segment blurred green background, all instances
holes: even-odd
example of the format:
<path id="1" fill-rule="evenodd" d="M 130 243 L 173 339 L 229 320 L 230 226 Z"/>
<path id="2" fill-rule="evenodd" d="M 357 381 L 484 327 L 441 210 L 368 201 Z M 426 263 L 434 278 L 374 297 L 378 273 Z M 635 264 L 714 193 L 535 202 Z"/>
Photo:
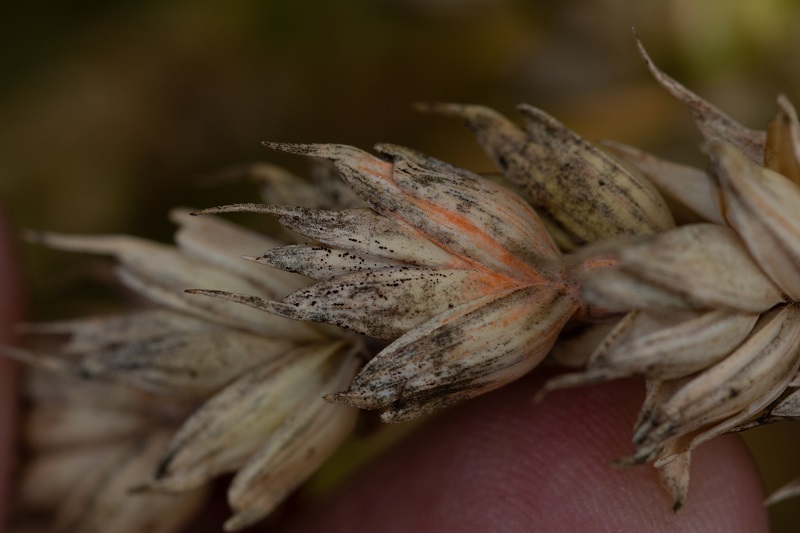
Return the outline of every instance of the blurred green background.
<path id="1" fill-rule="evenodd" d="M 253 190 L 240 187 L 197 187 L 197 177 L 236 163 L 270 160 L 302 172 L 304 162 L 263 149 L 261 140 L 350 143 L 367 149 L 377 141 L 404 144 L 479 172 L 493 168 L 462 125 L 414 113 L 410 106 L 417 101 L 451 101 L 486 104 L 513 116 L 515 104 L 525 101 L 548 111 L 589 139 L 608 138 L 629 143 L 687 162 L 705 164 L 696 148 L 700 140 L 686 112 L 652 81 L 636 51 L 630 29 L 635 26 L 658 66 L 747 125 L 762 128 L 773 112 L 779 91 L 800 104 L 800 23 L 800 3 L 789 0 L 669 0 L 573 0 L 530 2 L 495 0 L 413 0 L 329 2 L 308 0 L 216 2 L 208 1 L 94 1 L 5 3 L 0 14 L 0 201 L 16 227 L 90 233 L 127 232 L 167 241 L 173 231 L 165 213 L 176 204 L 198 207 L 252 199 Z M 790 424 L 753 431 L 746 435 L 763 470 L 768 491 L 800 475 L 800 430 Z M 23 247 L 36 316 L 57 315 L 58 278 L 86 259 Z M 800 499 L 774 506 L 775 531 L 794 531 L 800 520 Z"/>

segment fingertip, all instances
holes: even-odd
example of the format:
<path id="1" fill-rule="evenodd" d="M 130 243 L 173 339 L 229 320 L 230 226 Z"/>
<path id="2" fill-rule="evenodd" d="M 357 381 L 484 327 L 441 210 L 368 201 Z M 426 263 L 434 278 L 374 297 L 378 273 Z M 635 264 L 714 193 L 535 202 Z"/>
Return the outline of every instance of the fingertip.
<path id="1" fill-rule="evenodd" d="M 550 394 L 539 406 L 530 401 L 542 379 L 533 377 L 467 403 L 431 421 L 425 428 L 359 475 L 306 518 L 294 524 L 292 531 L 413 531 L 417 533 L 440 531 L 698 531 L 755 532 L 768 530 L 767 514 L 762 505 L 763 490 L 753 462 L 737 437 L 717 438 L 694 453 L 690 491 L 685 507 L 674 514 L 670 498 L 661 487 L 653 467 L 611 468 L 612 461 L 631 452 L 631 431 L 643 397 L 643 384 L 635 381 L 619 381 Z"/>

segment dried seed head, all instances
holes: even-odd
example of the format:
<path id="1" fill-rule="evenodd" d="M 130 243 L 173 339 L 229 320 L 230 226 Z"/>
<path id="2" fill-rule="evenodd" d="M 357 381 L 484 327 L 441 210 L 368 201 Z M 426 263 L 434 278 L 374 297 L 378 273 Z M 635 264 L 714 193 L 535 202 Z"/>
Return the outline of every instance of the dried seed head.
<path id="1" fill-rule="evenodd" d="M 782 291 L 795 300 L 800 300 L 800 218 L 797 214 L 797 207 L 800 203 L 800 186 L 776 172 L 760 166 L 750 161 L 737 149 L 726 143 L 714 143 L 708 147 L 722 194 L 723 207 L 726 219 L 741 237 L 761 267 Z"/>
<path id="2" fill-rule="evenodd" d="M 634 431 L 635 453 L 620 464 L 654 462 L 678 509 L 687 496 L 691 450 L 715 435 L 799 414 L 800 328 L 800 127 L 794 107 L 783 97 L 766 134 L 743 127 L 657 69 L 639 43 L 641 51 L 655 79 L 689 107 L 704 136 L 714 169 L 711 174 L 660 160 L 628 147 L 613 144 L 610 149 L 711 223 L 677 227 L 657 191 L 550 116 L 523 105 L 524 131 L 487 108 L 449 104 L 424 107 L 428 111 L 464 119 L 524 199 L 498 184 L 406 148 L 379 144 L 380 158 L 346 145 L 269 144 L 274 149 L 316 157 L 315 187 L 275 167 L 257 165 L 231 171 L 257 178 L 273 202 L 298 204 L 304 207 L 243 204 L 203 210 L 205 214 L 248 210 L 276 216 L 283 225 L 315 242 L 288 246 L 211 217 L 192 218 L 182 209 L 172 214 L 181 227 L 174 248 L 124 236 L 88 237 L 39 234 L 34 237 L 54 247 L 115 255 L 121 280 L 160 307 L 109 318 L 52 323 L 29 328 L 30 333 L 70 335 L 58 352 L 8 349 L 8 354 L 47 369 L 90 381 L 112 381 L 159 393 L 166 399 L 206 400 L 168 441 L 167 432 L 183 406 L 170 400 L 169 416 L 158 416 L 145 401 L 121 415 L 116 404 L 104 406 L 90 395 L 58 392 L 73 405 L 37 404 L 27 422 L 27 435 L 38 457 L 25 475 L 29 506 L 57 507 L 57 526 L 64 530 L 137 531 L 156 509 L 160 531 L 174 531 L 199 504 L 210 479 L 236 471 L 228 495 L 234 515 L 224 526 L 234 532 L 265 517 L 333 452 L 353 428 L 358 408 L 383 409 L 384 421 L 408 420 L 504 385 L 530 371 L 549 353 L 566 322 L 628 312 L 588 357 L 574 357 L 574 343 L 567 359 L 586 368 L 551 380 L 546 389 L 639 374 L 647 379 L 648 393 Z M 53 490 L 34 497 L 30 488 L 49 476 L 63 491 L 89 458 L 97 458 L 95 469 L 63 503 Z M 297 320 L 331 323 L 392 342 L 359 371 L 362 342 L 340 330 Z M 132 483 L 140 488 L 133 502 L 121 503 Z M 560 253 L 589 244 L 598 246 L 566 258 Z M 182 492 L 173 500 L 162 492 Z"/>

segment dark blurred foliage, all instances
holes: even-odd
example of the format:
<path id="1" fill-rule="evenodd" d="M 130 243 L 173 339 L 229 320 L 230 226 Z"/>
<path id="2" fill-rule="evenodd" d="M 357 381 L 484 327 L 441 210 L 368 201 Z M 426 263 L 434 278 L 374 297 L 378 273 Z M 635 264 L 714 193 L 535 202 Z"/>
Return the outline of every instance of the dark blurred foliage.
<path id="1" fill-rule="evenodd" d="M 705 164 L 697 149 L 699 139 L 686 112 L 651 80 L 635 49 L 630 27 L 635 26 L 657 63 L 671 75 L 751 127 L 763 127 L 775 109 L 775 96 L 782 91 L 800 105 L 799 23 L 800 5 L 792 0 L 627 1 L 621 0 L 518 1 L 482 0 L 241 1 L 237 2 L 125 0 L 4 2 L 0 13 L 0 199 L 17 227 L 91 233 L 126 232 L 166 241 L 173 230 L 165 213 L 175 205 L 204 206 L 255 199 L 252 186 L 197 187 L 197 177 L 235 163 L 270 159 L 302 173 L 304 162 L 261 148 L 261 140 L 350 143 L 367 149 L 377 141 L 404 144 L 477 171 L 493 169 L 462 125 L 414 113 L 410 106 L 416 101 L 453 101 L 487 104 L 512 116 L 519 101 L 538 105 L 590 139 L 612 138 L 689 162 Z M 87 259 L 24 247 L 38 316 L 56 315 L 71 273 L 84 271 Z M 750 434 L 771 489 L 800 473 L 797 449 L 800 432 L 786 424 Z M 797 500 L 775 506 L 776 524 L 798 522 Z"/>

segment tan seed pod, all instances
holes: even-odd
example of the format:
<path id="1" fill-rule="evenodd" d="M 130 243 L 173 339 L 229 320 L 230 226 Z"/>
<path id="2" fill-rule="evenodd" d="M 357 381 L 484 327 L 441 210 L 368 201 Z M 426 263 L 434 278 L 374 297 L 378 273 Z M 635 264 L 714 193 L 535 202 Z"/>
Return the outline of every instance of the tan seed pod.
<path id="1" fill-rule="evenodd" d="M 483 147 L 503 171 L 507 179 L 514 184 L 545 221 L 549 230 L 555 228 L 559 245 L 567 251 L 603 239 L 620 235 L 650 235 L 673 226 L 674 222 L 663 200 L 651 184 L 634 176 L 613 160 L 552 117 L 538 109 L 524 105 L 519 107 L 526 124 L 526 131 L 522 131 L 500 114 L 485 107 L 453 104 L 433 104 L 420 107 L 425 111 L 466 120 Z"/>
<path id="2" fill-rule="evenodd" d="M 225 524 L 226 531 L 236 531 L 264 518 L 293 491 L 317 470 L 351 433 L 357 419 L 358 411 L 349 407 L 328 404 L 311 397 L 293 413 L 246 462 L 235 475 L 228 490 L 228 500 L 234 514 Z M 341 388 L 351 381 L 360 363 L 354 358 L 350 358 L 341 365 L 328 385 L 332 388 Z"/>
<path id="3" fill-rule="evenodd" d="M 603 141 L 601 145 L 623 161 L 631 165 L 657 186 L 659 190 L 667 196 L 681 203 L 706 220 L 718 224 L 725 224 L 720 204 L 719 189 L 713 179 L 705 172 L 696 168 L 661 159 L 631 146 L 609 141 Z"/>
<path id="4" fill-rule="evenodd" d="M 671 291 L 671 287 L 661 287 L 642 279 L 634 273 L 621 268 L 605 268 L 593 271 L 581 282 L 581 294 L 583 299 L 591 305 L 608 311 L 622 313 L 633 309 L 673 310 L 687 310 L 696 307 L 682 295 Z"/>
<path id="5" fill-rule="evenodd" d="M 606 368 L 611 372 L 619 371 L 623 375 L 644 375 L 652 379 L 665 380 L 686 376 L 710 366 L 733 351 L 748 335 L 758 319 L 758 315 L 753 313 L 738 313 L 721 310 L 714 310 L 701 313 L 694 313 L 687 319 L 678 314 L 665 326 L 661 320 L 653 330 L 631 327 L 632 331 L 602 355 L 592 358 L 589 368 Z"/>
<path id="6" fill-rule="evenodd" d="M 781 174 L 800 186 L 800 123 L 798 119 L 796 110 L 786 96 L 780 95 L 777 101 L 779 110 L 775 117 L 768 123 L 765 154 L 764 159 L 764 166 Z"/>
<path id="7" fill-rule="evenodd" d="M 747 252 L 734 232 L 725 227 L 708 224 L 696 224 L 680 227 L 656 236 L 644 242 L 625 247 L 619 253 L 620 268 L 627 270 L 663 289 L 672 291 L 687 299 L 695 307 L 727 308 L 747 312 L 762 312 L 784 300 L 782 293 L 765 275 Z"/>
<path id="8" fill-rule="evenodd" d="M 674 311 L 668 314 L 656 315 L 634 311 L 624 317 L 590 355 L 583 371 L 556 376 L 549 380 L 538 394 L 537 399 L 553 390 L 624 377 L 639 376 L 658 381 L 664 381 L 687 376 L 710 367 L 732 352 L 748 335 L 758 319 L 758 314 L 714 310 L 703 312 L 686 312 Z"/>
<path id="9" fill-rule="evenodd" d="M 497 388 L 527 373 L 541 361 L 550 350 L 564 324 L 573 311 L 571 298 L 559 291 L 544 287 L 530 287 L 467 303 L 441 314 L 400 337 L 370 361 L 345 392 L 330 396 L 331 400 L 367 409 L 390 408 L 380 416 L 384 421 L 393 422 L 408 420 Z"/>
<path id="10" fill-rule="evenodd" d="M 778 287 L 794 300 L 800 300 L 800 217 L 796 217 L 797 207 L 800 203 L 800 186 L 779 174 L 749 161 L 739 150 L 726 143 L 713 143 L 708 147 L 721 188 L 725 216 L 732 227 L 736 230 L 759 265 L 769 276 Z"/>

